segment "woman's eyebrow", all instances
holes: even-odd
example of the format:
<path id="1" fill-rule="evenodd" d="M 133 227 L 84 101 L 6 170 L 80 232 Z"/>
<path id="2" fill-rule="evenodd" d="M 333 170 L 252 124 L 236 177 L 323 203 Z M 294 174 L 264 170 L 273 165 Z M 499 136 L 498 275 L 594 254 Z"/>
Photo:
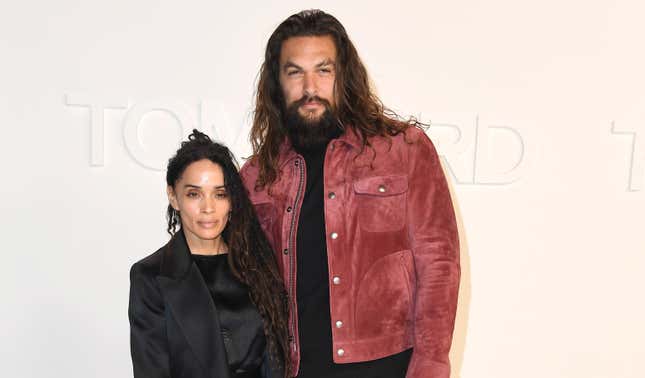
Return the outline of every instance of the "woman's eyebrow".
<path id="1" fill-rule="evenodd" d="M 197 185 L 191 184 L 184 184 L 184 188 L 191 188 L 202 189 L 202 187 Z M 226 187 L 226 185 L 224 183 L 223 185 L 219 185 L 214 187 L 214 189 L 225 189 Z"/>

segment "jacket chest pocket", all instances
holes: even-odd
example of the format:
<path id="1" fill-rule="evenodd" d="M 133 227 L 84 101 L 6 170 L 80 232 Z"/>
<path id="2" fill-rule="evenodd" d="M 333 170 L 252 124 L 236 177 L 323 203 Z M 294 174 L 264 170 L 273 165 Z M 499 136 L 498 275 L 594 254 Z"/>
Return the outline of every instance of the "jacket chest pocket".
<path id="1" fill-rule="evenodd" d="M 383 232 L 399 230 L 405 226 L 408 182 L 406 175 L 389 175 L 387 176 L 377 176 L 360 179 L 355 181 L 353 185 L 357 207 L 359 225 L 364 230 L 370 232 Z"/>

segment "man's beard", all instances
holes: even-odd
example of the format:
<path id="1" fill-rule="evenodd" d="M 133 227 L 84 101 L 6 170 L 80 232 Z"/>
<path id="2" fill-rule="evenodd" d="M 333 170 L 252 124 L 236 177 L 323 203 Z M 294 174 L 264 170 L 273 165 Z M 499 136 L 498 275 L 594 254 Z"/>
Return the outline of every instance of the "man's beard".
<path id="1" fill-rule="evenodd" d="M 286 109 L 285 122 L 289 137 L 293 147 L 297 150 L 305 151 L 323 147 L 327 145 L 330 140 L 340 136 L 341 132 L 337 118 L 333 115 L 330 103 L 326 100 L 316 96 L 310 97 L 305 96 L 299 100 L 294 102 Z M 317 119 L 309 119 L 303 116 L 299 112 L 299 108 L 308 101 L 315 101 L 325 106 L 324 112 Z"/>

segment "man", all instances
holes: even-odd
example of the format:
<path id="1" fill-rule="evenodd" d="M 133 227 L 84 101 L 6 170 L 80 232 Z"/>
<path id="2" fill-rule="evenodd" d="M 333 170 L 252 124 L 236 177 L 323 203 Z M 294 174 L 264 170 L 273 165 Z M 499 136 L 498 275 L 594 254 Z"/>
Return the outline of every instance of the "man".
<path id="1" fill-rule="evenodd" d="M 251 137 L 254 153 L 241 172 L 262 226 L 273 246 L 288 291 L 291 372 L 301 378 L 375 377 L 449 378 L 450 370 L 448 356 L 452 337 L 460 272 L 457 229 L 448 188 L 434 147 L 415 121 L 404 122 L 384 107 L 370 88 L 366 70 L 344 28 L 333 16 L 313 9 L 293 15 L 280 24 L 269 39 L 260 75 Z"/>

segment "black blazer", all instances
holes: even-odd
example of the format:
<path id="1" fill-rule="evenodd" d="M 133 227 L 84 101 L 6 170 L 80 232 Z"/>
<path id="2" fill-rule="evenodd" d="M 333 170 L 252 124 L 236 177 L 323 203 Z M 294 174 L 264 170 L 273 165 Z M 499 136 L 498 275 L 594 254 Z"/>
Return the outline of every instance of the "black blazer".
<path id="1" fill-rule="evenodd" d="M 165 246 L 133 265 L 130 272 L 131 287 L 128 313 L 131 331 L 131 353 L 135 378 L 231 378 L 226 357 L 226 352 L 216 309 L 209 291 L 198 268 L 192 260 L 183 232 L 179 231 L 171 242 L 169 248 Z M 263 363 L 263 377 L 270 377 L 268 363 Z M 269 360 L 265 352 L 265 362 Z"/>

